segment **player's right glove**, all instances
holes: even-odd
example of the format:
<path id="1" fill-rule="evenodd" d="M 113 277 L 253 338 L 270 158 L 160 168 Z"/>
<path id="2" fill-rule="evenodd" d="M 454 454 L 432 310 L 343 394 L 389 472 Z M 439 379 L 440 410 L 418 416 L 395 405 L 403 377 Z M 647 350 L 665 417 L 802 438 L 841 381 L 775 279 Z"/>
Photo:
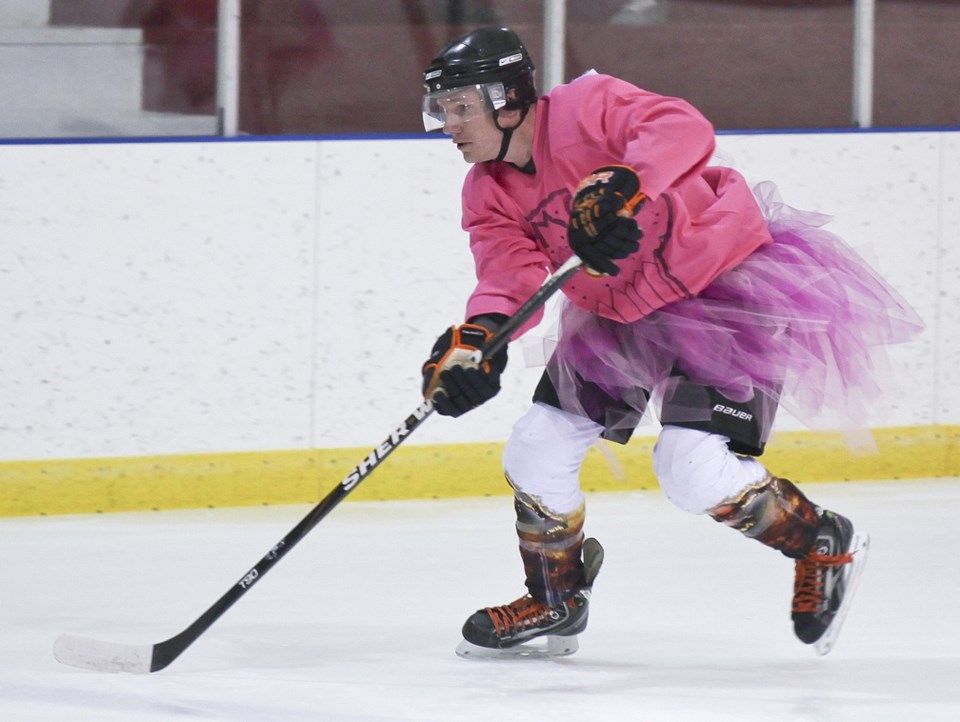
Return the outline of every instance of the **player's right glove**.
<path id="1" fill-rule="evenodd" d="M 432 399 L 436 410 L 442 415 L 457 417 L 494 397 L 500 391 L 500 376 L 507 363 L 506 346 L 491 357 L 478 364 L 472 360 L 474 353 L 490 340 L 494 333 L 484 326 L 476 323 L 466 323 L 459 326 L 451 326 L 437 340 L 428 359 L 422 368 L 424 398 Z"/>
<path id="2" fill-rule="evenodd" d="M 584 179 L 579 185 L 574 196 L 570 220 L 568 226 L 568 241 L 572 249 L 584 262 L 588 271 L 615 276 L 619 273 L 619 267 L 612 261 L 625 258 L 638 250 L 642 233 L 633 217 L 639 209 L 646 197 L 642 191 L 639 178 L 632 168 L 622 165 L 612 165 L 599 168 Z"/>

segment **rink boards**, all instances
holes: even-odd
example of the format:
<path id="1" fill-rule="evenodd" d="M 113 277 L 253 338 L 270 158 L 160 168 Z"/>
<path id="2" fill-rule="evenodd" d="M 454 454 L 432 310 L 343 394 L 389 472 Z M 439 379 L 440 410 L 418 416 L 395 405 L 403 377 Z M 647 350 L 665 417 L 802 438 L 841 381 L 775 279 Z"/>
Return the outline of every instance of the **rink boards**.
<path id="1" fill-rule="evenodd" d="M 419 403 L 419 367 L 439 332 L 461 318 L 474 275 L 466 237 L 459 225 L 459 188 L 467 168 L 448 140 L 411 136 L 406 138 L 319 138 L 0 144 L 0 228 L 0 337 L 6 339 L 0 361 L 0 516 L 301 502 L 323 496 Z M 739 168 L 751 182 L 774 179 L 788 204 L 833 215 L 828 226 L 861 252 L 914 306 L 929 326 L 921 338 L 894 351 L 895 370 L 873 425 L 879 454 L 857 454 L 840 436 L 809 431 L 782 413 L 765 461 L 801 481 L 957 476 L 957 438 L 960 425 L 960 339 L 955 333 L 960 295 L 960 131 L 916 131 L 726 134 L 719 137 L 717 161 Z M 508 493 L 499 465 L 500 449 L 539 378 L 537 330 L 513 345 L 499 398 L 459 420 L 433 418 L 350 498 L 424 498 Z M 585 487 L 599 490 L 653 487 L 649 457 L 657 425 L 649 423 L 628 446 L 590 452 L 583 478 Z"/>

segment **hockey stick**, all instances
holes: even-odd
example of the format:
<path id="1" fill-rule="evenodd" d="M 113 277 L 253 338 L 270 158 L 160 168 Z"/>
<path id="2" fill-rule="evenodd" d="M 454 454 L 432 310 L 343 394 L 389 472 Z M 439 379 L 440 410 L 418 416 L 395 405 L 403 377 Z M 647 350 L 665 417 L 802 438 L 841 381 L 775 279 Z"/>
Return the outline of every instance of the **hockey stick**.
<path id="1" fill-rule="evenodd" d="M 381 444 L 376 447 L 284 537 L 231 588 L 197 619 L 179 634 L 156 644 L 136 645 L 113 643 L 67 634 L 60 635 L 54 643 L 54 655 L 61 663 L 91 670 L 107 672 L 126 672 L 142 674 L 160 671 L 174 661 L 250 589 L 407 438 L 430 416 L 434 409 L 431 401 L 425 400 Z M 574 275 L 582 263 L 576 255 L 565 263 L 497 331 L 482 351 L 480 359 L 490 357 L 509 343 L 514 332 L 534 315 L 561 286 Z"/>

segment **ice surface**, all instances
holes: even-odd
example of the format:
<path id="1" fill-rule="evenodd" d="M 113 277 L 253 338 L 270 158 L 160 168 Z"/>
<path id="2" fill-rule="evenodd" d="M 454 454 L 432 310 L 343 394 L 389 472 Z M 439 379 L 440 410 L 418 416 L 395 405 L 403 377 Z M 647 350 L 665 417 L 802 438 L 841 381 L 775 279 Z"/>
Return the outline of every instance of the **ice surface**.
<path id="1" fill-rule="evenodd" d="M 954 722 L 960 719 L 960 575 L 957 562 L 960 479 L 920 481 L 805 485 L 811 499 L 847 515 L 872 536 L 872 552 L 855 602 L 832 654 L 822 658 L 793 638 L 788 614 L 793 578 L 791 561 L 703 517 L 691 517 L 671 507 L 657 491 L 595 494 L 588 498 L 587 533 L 603 542 L 607 558 L 593 590 L 591 619 L 576 655 L 552 660 L 472 661 L 455 657 L 461 623 L 477 607 L 511 601 L 523 592 L 510 499 L 342 504 L 261 582 L 165 671 L 149 675 L 103 674 L 60 665 L 53 657 L 53 642 L 62 631 L 132 645 L 159 642 L 182 630 L 234 583 L 308 512 L 305 506 L 0 520 L 3 584 L 0 594 L 0 719 L 12 721 L 329 720 L 334 722 L 528 720 L 628 721 Z"/>

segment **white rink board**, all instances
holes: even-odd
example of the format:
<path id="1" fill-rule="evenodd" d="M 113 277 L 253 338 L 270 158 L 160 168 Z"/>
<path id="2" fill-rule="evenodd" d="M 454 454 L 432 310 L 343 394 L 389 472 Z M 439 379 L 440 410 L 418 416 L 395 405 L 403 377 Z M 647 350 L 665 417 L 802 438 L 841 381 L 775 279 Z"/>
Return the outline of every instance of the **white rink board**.
<path id="1" fill-rule="evenodd" d="M 450 143 L 437 138 L 409 139 L 0 145 L 0 334 L 5 341 L 0 361 L 0 460 L 367 446 L 375 443 L 417 406 L 420 367 L 437 334 L 460 319 L 474 276 L 466 237 L 459 226 L 459 189 L 467 167 Z M 960 422 L 960 398 L 955 369 L 960 358 L 956 334 L 960 270 L 960 131 L 896 133 L 752 134 L 720 136 L 719 159 L 737 166 L 752 181 L 775 180 L 789 204 L 834 215 L 830 227 L 863 252 L 922 314 L 930 329 L 918 341 L 895 352 L 910 378 L 911 388 L 891 395 L 875 426 L 946 424 Z M 526 406 L 540 370 L 524 367 L 522 348 L 515 344 L 500 398 L 460 420 L 432 419 L 410 444 L 505 440 L 514 419 Z M 799 428 L 784 416 L 781 429 Z"/>

